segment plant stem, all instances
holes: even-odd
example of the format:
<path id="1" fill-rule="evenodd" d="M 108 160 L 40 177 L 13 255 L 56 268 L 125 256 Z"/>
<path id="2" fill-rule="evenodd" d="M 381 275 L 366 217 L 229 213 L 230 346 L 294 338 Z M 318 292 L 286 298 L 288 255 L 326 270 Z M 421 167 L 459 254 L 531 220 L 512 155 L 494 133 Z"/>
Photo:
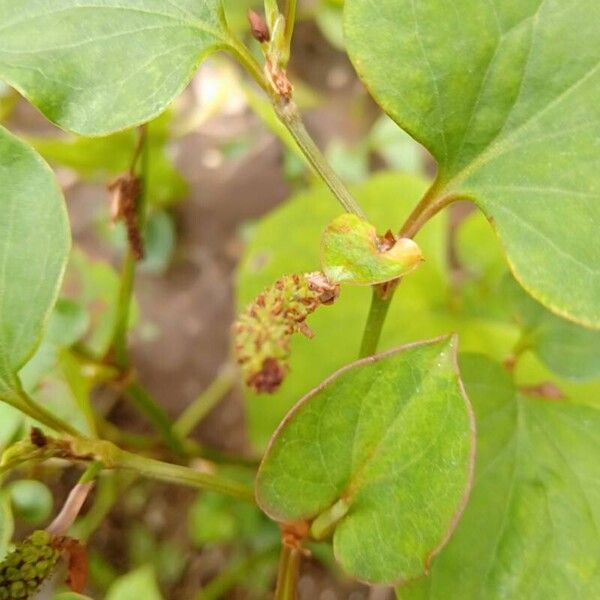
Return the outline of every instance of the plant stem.
<path id="1" fill-rule="evenodd" d="M 365 215 L 363 211 L 340 178 L 333 170 L 322 153 L 306 130 L 297 107 L 293 101 L 278 100 L 273 103 L 276 114 L 289 131 L 313 168 L 328 186 L 338 201 L 347 212 L 355 214 L 364 219 Z"/>
<path id="2" fill-rule="evenodd" d="M 269 84 L 260 65 L 245 45 L 238 40 L 232 33 L 231 35 L 229 49 L 234 53 L 235 57 L 251 76 L 260 87 L 271 97 L 272 97 L 274 93 Z"/>
<path id="3" fill-rule="evenodd" d="M 168 447 L 179 455 L 185 455 L 185 445 L 181 437 L 177 434 L 173 425 L 168 415 L 161 405 L 157 403 L 151 395 L 136 381 L 128 385 L 124 392 L 127 397 L 133 404 L 148 420 L 162 436 Z"/>
<path id="4" fill-rule="evenodd" d="M 82 484 L 88 483 L 95 480 L 98 475 L 104 467 L 103 463 L 99 461 L 95 461 L 90 463 L 84 472 L 77 483 Z"/>
<path id="5" fill-rule="evenodd" d="M 233 364 L 227 363 L 221 370 L 215 379 L 185 410 L 174 425 L 173 429 L 176 434 L 182 438 L 187 437 L 194 429 L 198 424 L 220 401 L 231 389 L 236 381 L 237 371 Z"/>
<path id="6" fill-rule="evenodd" d="M 301 555 L 301 550 L 297 548 L 293 548 L 283 543 L 281 551 L 279 563 L 277 585 L 274 600 L 296 600 L 297 596 L 297 586 L 299 575 L 299 571 Z"/>
<path id="7" fill-rule="evenodd" d="M 374 286 L 371 305 L 361 344 L 360 357 L 365 357 L 375 353 L 389 308 L 400 280 L 389 288 L 385 296 L 381 294 L 381 286 Z M 399 237 L 413 238 L 427 222 L 441 210 L 457 198 L 451 194 L 438 195 L 439 185 L 435 182 L 411 213 L 403 225 L 399 233 Z"/>
<path id="8" fill-rule="evenodd" d="M 130 313 L 130 307 L 133 293 L 135 274 L 136 260 L 131 250 L 128 250 L 123 262 L 121 270 L 119 294 L 117 301 L 117 312 L 113 337 L 113 362 L 118 368 L 123 370 L 128 368 L 130 363 L 128 348 L 128 333 Z"/>
<path id="9" fill-rule="evenodd" d="M 414 238 L 426 222 L 427 222 L 441 210 L 457 199 L 453 194 L 438 194 L 440 185 L 436 181 L 413 210 L 403 225 L 399 233 L 400 237 Z"/>
<path id="10" fill-rule="evenodd" d="M 310 532 L 312 538 L 319 541 L 327 538 L 332 535 L 337 525 L 346 515 L 350 508 L 350 502 L 344 498 L 342 498 L 322 513 L 315 519 L 311 525 Z"/>
<path id="11" fill-rule="evenodd" d="M 311 166 L 327 185 L 343 208 L 348 212 L 353 213 L 364 219 L 365 215 L 363 211 L 339 177 L 333 170 L 320 150 L 304 126 L 299 110 L 293 101 L 280 97 L 267 80 L 261 67 L 246 47 L 232 35 L 231 46 L 236 57 L 257 83 L 267 94 L 271 99 L 276 115 L 288 130 Z"/>
<path id="12" fill-rule="evenodd" d="M 111 465 L 118 468 L 131 469 L 146 477 L 170 483 L 178 484 L 196 488 L 206 489 L 221 493 L 254 503 L 254 493 L 252 488 L 236 481 L 224 478 L 216 474 L 199 472 L 188 467 L 167 463 L 114 448 L 111 454 Z"/>
<path id="13" fill-rule="evenodd" d="M 363 358 L 375 354 L 391 301 L 393 290 L 390 292 L 389 296 L 383 297 L 379 286 L 373 286 L 372 291 L 372 298 L 369 312 L 363 335 L 359 357 Z"/>
<path id="14" fill-rule="evenodd" d="M 33 400 L 25 391 L 21 389 L 15 395 L 3 396 L 1 400 L 12 406 L 24 414 L 55 431 L 61 433 L 66 433 L 70 435 L 79 435 L 79 432 L 69 424 L 54 415 Z"/>
<path id="15" fill-rule="evenodd" d="M 296 17 L 297 4 L 297 0 L 286 0 L 285 10 L 284 14 L 285 18 L 285 32 L 284 36 L 285 40 L 286 55 L 289 57 L 290 55 L 291 45 L 294 29 Z"/>

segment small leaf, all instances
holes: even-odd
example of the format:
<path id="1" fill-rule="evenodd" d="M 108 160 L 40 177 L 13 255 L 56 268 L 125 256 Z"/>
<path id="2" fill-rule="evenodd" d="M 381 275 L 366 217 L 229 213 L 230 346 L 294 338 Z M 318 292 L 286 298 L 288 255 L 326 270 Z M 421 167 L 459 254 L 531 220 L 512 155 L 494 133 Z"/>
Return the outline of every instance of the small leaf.
<path id="1" fill-rule="evenodd" d="M 146 566 L 140 568 L 125 575 L 116 580 L 111 586 L 106 596 L 106 600 L 130 600 L 134 599 L 153 600 L 162 600 L 162 596 L 159 590 L 154 571 L 151 566 Z"/>
<path id="2" fill-rule="evenodd" d="M 556 313 L 587 326 L 600 328 L 600 235 L 600 171 L 598 167 L 598 138 L 600 134 L 600 66 L 600 3 L 594 0 L 549 1 L 531 0 L 465 0 L 461 2 L 397 0 L 345 0 L 344 15 L 346 47 L 360 77 L 386 113 L 432 153 L 438 162 L 438 177 L 428 196 L 437 203 L 466 198 L 476 203 L 493 224 L 500 237 L 514 275 L 532 296 Z"/>
<path id="3" fill-rule="evenodd" d="M 16 375 L 37 348 L 58 294 L 67 260 L 70 244 L 69 225 L 63 198 L 51 170 L 30 147 L 0 128 L 0 245 L 0 393 L 19 387 Z"/>
<path id="4" fill-rule="evenodd" d="M 76 0 L 28 0 L 26 5 L 9 0 L 0 0 L 0 76 L 37 106 L 50 120 L 67 129 L 85 135 L 102 135 L 148 121 L 161 113 L 189 82 L 201 61 L 211 52 L 231 45 L 220 0 L 179 0 L 175 2 L 160 2 L 156 0 L 97 0 L 92 4 Z"/>
<path id="5" fill-rule="evenodd" d="M 33 480 L 17 480 L 8 486 L 8 490 L 16 515 L 30 525 L 36 526 L 49 518 L 52 512 L 54 503 L 52 494 L 46 485 L 39 481 Z"/>
<path id="6" fill-rule="evenodd" d="M 418 245 L 410 239 L 402 238 L 396 240 L 392 234 L 390 238 L 378 236 L 374 226 L 352 214 L 343 214 L 332 221 L 325 230 L 322 237 L 322 268 L 329 280 L 335 283 L 344 283 L 362 285 L 372 285 L 394 280 L 416 268 L 424 258 Z"/>
<path id="7" fill-rule="evenodd" d="M 533 350 L 549 368 L 559 375 L 568 379 L 577 380 L 600 378 L 600 331 L 587 329 L 557 316 L 550 312 L 526 293 L 511 276 L 507 276 L 503 284 L 504 296 L 523 331 L 522 347 Z"/>
<path id="8" fill-rule="evenodd" d="M 429 575 L 399 590 L 402 600 L 444 600 L 457 598 L 494 600 L 511 599 L 539 600 L 600 597 L 600 438 L 600 410 L 571 403 L 525 398 L 517 392 L 507 372 L 499 364 L 479 355 L 465 355 L 460 362 L 465 385 L 473 404 L 477 420 L 477 460 L 474 486 L 467 508 L 450 542 L 434 561 Z"/>
<path id="9" fill-rule="evenodd" d="M 275 435 L 261 465 L 257 480 L 257 499 L 262 509 L 272 518 L 281 522 L 312 520 L 343 498 L 350 507 L 338 523 L 333 536 L 334 551 L 337 559 L 351 576 L 374 583 L 388 583 L 417 577 L 425 571 L 431 558 L 446 542 L 464 506 L 470 485 L 474 447 L 474 425 L 468 401 L 462 389 L 455 363 L 456 339 L 444 338 L 399 349 L 355 363 L 341 370 L 297 404 Z"/>

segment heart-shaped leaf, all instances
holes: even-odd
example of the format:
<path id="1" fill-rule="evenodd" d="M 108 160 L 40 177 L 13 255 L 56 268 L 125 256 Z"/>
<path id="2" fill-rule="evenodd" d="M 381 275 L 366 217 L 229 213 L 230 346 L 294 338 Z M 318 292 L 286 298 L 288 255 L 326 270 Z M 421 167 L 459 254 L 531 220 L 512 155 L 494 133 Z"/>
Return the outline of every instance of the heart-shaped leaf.
<path id="1" fill-rule="evenodd" d="M 189 82 L 201 61 L 211 52 L 231 45 L 220 0 L 96 0 L 92 3 L 81 0 L 28 0 L 24 2 L 0 0 L 0 77 L 13 86 L 34 104 L 51 120 L 66 129 L 85 135 L 102 135 L 148 121 L 162 112 Z"/>
<path id="2" fill-rule="evenodd" d="M 463 517 L 449 544 L 433 562 L 430 575 L 401 589 L 399 596 L 404 600 L 446 600 L 455 598 L 497 600 L 509 598 L 535 600 L 600 597 L 600 437 L 600 410 L 571 403 L 525 398 L 516 391 L 507 372 L 497 363 L 478 355 L 462 357 L 460 364 L 466 388 L 473 403 L 477 421 L 477 460 L 474 487 Z"/>
<path id="3" fill-rule="evenodd" d="M 270 517 L 280 522 L 311 521 L 341 500 L 350 507 L 334 529 L 333 542 L 336 559 L 353 577 L 371 582 L 386 583 L 414 578 L 425 571 L 431 558 L 446 542 L 464 506 L 470 485 L 474 446 L 474 425 L 469 404 L 461 385 L 455 363 L 456 338 L 445 338 L 407 347 L 357 362 L 341 370 L 298 403 L 279 428 L 263 460 L 257 479 L 257 498 L 260 506 Z"/>
<path id="4" fill-rule="evenodd" d="M 322 269 L 329 280 L 335 283 L 342 283 L 362 285 L 372 285 L 393 280 L 416 268 L 423 259 L 422 251 L 415 242 L 408 238 L 392 239 L 378 236 L 374 226 L 354 214 L 345 213 L 337 217 L 328 225 L 323 234 L 321 244 L 321 257 Z"/>
<path id="5" fill-rule="evenodd" d="M 52 172 L 35 151 L 0 127 L 0 382 L 0 394 L 18 388 L 17 373 L 32 355 L 39 344 L 46 324 L 57 297 L 68 256 L 70 245 L 69 225 L 63 198 Z"/>
<path id="6" fill-rule="evenodd" d="M 435 155 L 439 166 L 438 178 L 427 199 L 437 207 L 455 199 L 466 198 L 475 201 L 497 228 L 517 280 L 536 298 L 553 311 L 585 325 L 600 328 L 600 188 L 600 171 L 598 167 L 598 138 L 600 134 L 600 4 L 595 0 L 520 0 L 465 0 L 459 4 L 440 0 L 417 2 L 410 0 L 346 0 L 345 5 L 346 45 L 357 71 L 383 109 Z"/>

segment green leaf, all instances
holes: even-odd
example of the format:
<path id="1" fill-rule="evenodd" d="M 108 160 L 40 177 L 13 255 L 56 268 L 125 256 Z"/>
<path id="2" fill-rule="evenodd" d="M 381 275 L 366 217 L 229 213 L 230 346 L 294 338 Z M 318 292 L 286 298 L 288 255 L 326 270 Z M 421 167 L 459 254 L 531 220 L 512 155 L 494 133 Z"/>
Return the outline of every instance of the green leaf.
<path id="1" fill-rule="evenodd" d="M 422 252 L 416 243 L 410 239 L 402 238 L 384 247 L 384 241 L 379 238 L 374 226 L 355 215 L 347 213 L 337 217 L 328 225 L 323 234 L 321 243 L 322 259 L 322 269 L 329 280 L 335 283 L 341 283 L 361 285 L 372 285 L 394 280 L 416 268 L 423 259 Z"/>
<path id="2" fill-rule="evenodd" d="M 600 378 L 600 331 L 589 330 L 569 321 L 563 319 L 551 313 L 527 294 L 511 277 L 507 276 L 503 286 L 504 296 L 523 331 L 522 349 L 532 349 L 550 369 L 559 375 L 568 379 L 577 380 Z"/>
<path id="3" fill-rule="evenodd" d="M 501 360 L 510 354 L 519 337 L 518 327 L 506 321 L 489 320 L 478 314 L 474 318 L 464 312 L 449 292 L 448 263 L 447 215 L 443 213 L 435 217 L 416 237 L 425 259 L 423 265 L 404 279 L 390 307 L 379 347 L 383 350 L 421 338 L 439 336 L 454 331 L 459 332 L 462 350 L 485 352 Z M 290 371 L 280 390 L 266 401 L 247 391 L 246 411 L 251 441 L 260 449 L 264 448 L 276 427 L 295 402 L 337 369 L 357 358 L 371 298 L 370 288 L 346 285 L 335 304 L 311 316 L 309 323 L 316 336 L 311 341 L 299 335 L 292 340 Z M 324 225 L 334 219 L 339 212 L 328 191 L 321 185 L 294 197 L 263 218 L 254 231 L 238 271 L 238 306 L 242 308 L 284 274 L 316 271 L 319 267 L 320 239 Z M 426 181 L 412 176 L 383 173 L 352 190 L 378 231 L 398 230 L 426 188 Z"/>
<path id="4" fill-rule="evenodd" d="M 162 600 L 161 594 L 158 588 L 154 571 L 151 566 L 146 566 L 140 568 L 125 575 L 116 580 L 111 586 L 106 596 L 106 600 L 130 600 L 137 598 L 148 600 Z"/>
<path id="5" fill-rule="evenodd" d="M 430 575 L 399 591 L 399 597 L 405 600 L 465 598 L 546 600 L 572 598 L 595 598 L 600 596 L 600 463 L 597 459 L 600 448 L 600 411 L 569 403 L 524 398 L 515 389 L 507 372 L 499 365 L 481 356 L 469 355 L 461 359 L 461 371 L 477 417 L 477 460 L 474 486 L 469 502 L 457 529 L 446 548 L 434 559 Z"/>
<path id="6" fill-rule="evenodd" d="M 17 373 L 33 354 L 39 344 L 46 324 L 58 294 L 70 247 L 69 224 L 62 195 L 50 169 L 30 147 L 0 128 L 0 263 L 0 393 L 19 388 Z"/>
<path id="7" fill-rule="evenodd" d="M 347 0 L 345 7 L 346 45 L 355 67 L 378 103 L 396 122 L 430 150 L 439 163 L 439 175 L 428 199 L 437 204 L 464 197 L 475 202 L 493 223 L 501 239 L 516 279 L 537 299 L 554 312 L 585 325 L 600 329 L 600 236 L 596 235 L 600 221 L 600 172 L 597 167 L 598 139 L 600 132 L 600 68 L 600 4 L 594 0 L 552 1 L 464 0 L 459 11 L 453 2 L 401 0 Z"/>
<path id="8" fill-rule="evenodd" d="M 80 0 L 56 0 L 49 4 L 44 0 L 28 0 L 26 4 L 0 0 L 0 76 L 32 102 L 52 121 L 68 130 L 85 135 L 102 135 L 151 120 L 164 110 L 189 82 L 201 61 L 213 51 L 230 46 L 230 38 L 219 0 L 173 0 L 165 3 L 155 0 L 96 0 L 93 4 Z"/>
<path id="9" fill-rule="evenodd" d="M 63 348 L 70 347 L 82 338 L 89 326 L 89 315 L 80 305 L 73 301 L 65 298 L 59 298 L 51 315 L 47 329 L 40 345 L 32 357 L 20 372 L 19 376 L 24 388 L 28 391 L 33 391 L 39 384 L 44 376 L 48 375 L 57 365 L 59 351 Z"/>
<path id="10" fill-rule="evenodd" d="M 258 504 L 272 518 L 281 522 L 311 520 L 342 499 L 350 506 L 347 514 L 338 522 L 333 535 L 334 552 L 338 561 L 353 577 L 375 583 L 388 583 L 417 577 L 425 571 L 431 559 L 447 541 L 464 506 L 470 485 L 474 456 L 474 424 L 470 407 L 461 385 L 455 363 L 456 338 L 444 338 L 399 349 L 355 363 L 341 370 L 299 402 L 277 431 L 259 469 L 256 487 Z"/>
<path id="11" fill-rule="evenodd" d="M 53 600 L 94 600 L 88 596 L 86 596 L 72 592 L 62 592 L 64 593 L 59 593 L 53 596 Z"/>
<path id="12" fill-rule="evenodd" d="M 39 481 L 22 479 L 9 484 L 8 490 L 16 515 L 30 525 L 38 525 L 50 517 L 53 509 L 54 503 L 52 494 L 46 485 Z"/>
<path id="13" fill-rule="evenodd" d="M 22 431 L 24 419 L 23 414 L 19 411 L 11 406 L 0 402 L 0 453 L 2 453 L 6 448 L 17 440 Z"/>

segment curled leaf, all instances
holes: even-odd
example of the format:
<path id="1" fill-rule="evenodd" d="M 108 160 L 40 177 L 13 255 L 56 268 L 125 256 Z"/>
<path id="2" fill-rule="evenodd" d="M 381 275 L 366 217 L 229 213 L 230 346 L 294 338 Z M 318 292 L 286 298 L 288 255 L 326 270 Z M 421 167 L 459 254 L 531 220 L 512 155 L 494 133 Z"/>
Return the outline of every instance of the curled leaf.
<path id="1" fill-rule="evenodd" d="M 329 280 L 336 283 L 344 283 L 360 285 L 374 285 L 397 279 L 416 268 L 423 260 L 421 249 L 412 239 L 406 238 L 397 239 L 390 230 L 383 236 L 378 235 L 374 226 L 355 215 L 347 213 L 339 216 L 329 224 L 322 235 L 321 248 L 322 269 Z"/>
<path id="2" fill-rule="evenodd" d="M 339 287 L 319 272 L 305 274 L 296 274 L 282 277 L 272 286 L 263 292 L 242 313 L 234 326 L 234 343 L 237 360 L 241 366 L 244 380 L 248 386 L 260 393 L 273 393 L 281 384 L 289 369 L 290 343 L 292 334 L 299 332 L 311 338 L 313 334 L 305 321 L 319 306 L 331 304 L 336 300 L 339 294 Z"/>

